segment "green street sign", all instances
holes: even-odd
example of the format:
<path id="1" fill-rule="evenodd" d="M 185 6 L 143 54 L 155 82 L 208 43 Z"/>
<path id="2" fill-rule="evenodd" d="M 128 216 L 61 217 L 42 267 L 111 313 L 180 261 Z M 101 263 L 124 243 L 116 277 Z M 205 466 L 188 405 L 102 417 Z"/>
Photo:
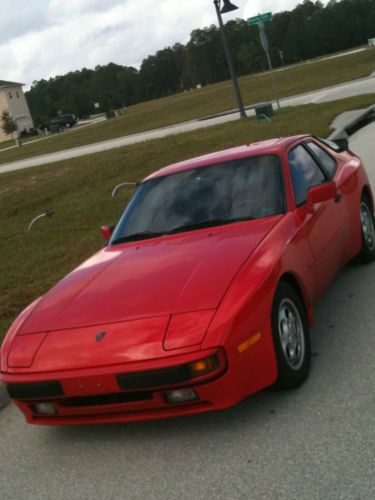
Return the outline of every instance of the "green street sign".
<path id="1" fill-rule="evenodd" d="M 260 16 L 254 16 L 256 17 L 252 17 L 247 20 L 247 22 L 249 25 L 253 25 L 258 24 L 260 20 L 259 17 Z"/>
<path id="2" fill-rule="evenodd" d="M 262 14 L 259 16 L 261 21 L 263 22 L 267 22 L 272 20 L 273 17 L 272 12 L 268 12 L 264 14 Z"/>
<path id="3" fill-rule="evenodd" d="M 253 25 L 262 23 L 266 22 L 271 21 L 273 16 L 272 13 L 273 12 L 266 12 L 268 13 L 260 14 L 257 16 L 252 17 L 247 20 L 247 21 L 249 25 Z"/>

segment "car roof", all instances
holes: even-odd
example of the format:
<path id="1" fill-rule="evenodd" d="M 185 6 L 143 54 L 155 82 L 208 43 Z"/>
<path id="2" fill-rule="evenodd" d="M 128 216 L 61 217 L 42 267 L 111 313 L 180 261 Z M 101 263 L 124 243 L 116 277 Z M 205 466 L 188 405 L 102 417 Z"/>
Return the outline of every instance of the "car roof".
<path id="1" fill-rule="evenodd" d="M 272 139 L 253 143 L 211 153 L 172 164 L 157 171 L 148 176 L 145 180 L 150 180 L 150 179 L 175 173 L 182 171 L 205 166 L 217 163 L 234 160 L 249 156 L 255 156 L 265 154 L 273 154 L 277 153 L 281 150 L 286 149 L 289 145 L 302 139 L 311 136 L 304 134 L 306 135 L 299 135 Z"/>

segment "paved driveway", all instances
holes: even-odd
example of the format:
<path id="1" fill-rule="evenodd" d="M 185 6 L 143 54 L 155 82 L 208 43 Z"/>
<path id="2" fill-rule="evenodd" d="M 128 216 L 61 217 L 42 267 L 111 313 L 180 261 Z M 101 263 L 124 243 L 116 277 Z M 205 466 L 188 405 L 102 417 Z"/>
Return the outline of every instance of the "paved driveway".
<path id="1" fill-rule="evenodd" d="M 0 413 L 0 496 L 1 500 L 34 499 L 201 499 L 374 499 L 375 375 L 375 264 L 365 267 L 350 265 L 343 270 L 317 308 L 315 325 L 312 332 L 313 360 L 311 376 L 299 390 L 290 392 L 263 391 L 228 411 L 172 420 L 145 423 L 74 428 L 48 428 L 28 426 L 12 405 Z M 351 147 L 362 154 L 371 170 L 372 183 L 375 188 L 375 167 L 372 144 L 375 138 L 375 124 L 353 136 Z"/>

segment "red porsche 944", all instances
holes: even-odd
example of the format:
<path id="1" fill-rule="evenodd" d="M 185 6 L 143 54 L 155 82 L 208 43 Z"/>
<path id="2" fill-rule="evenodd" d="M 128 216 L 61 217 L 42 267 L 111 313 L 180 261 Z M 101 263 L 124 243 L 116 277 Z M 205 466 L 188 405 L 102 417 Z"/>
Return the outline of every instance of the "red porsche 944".
<path id="1" fill-rule="evenodd" d="M 313 322 L 314 305 L 340 268 L 355 257 L 364 262 L 375 260 L 374 197 L 361 160 L 346 148 L 309 136 L 295 136 L 243 146 L 185 161 L 157 171 L 140 183 L 116 227 L 105 226 L 101 229 L 108 241 L 107 246 L 77 268 L 20 314 L 8 332 L 1 350 L 1 380 L 6 384 L 10 396 L 30 423 L 63 425 L 133 421 L 185 415 L 230 407 L 249 395 L 271 385 L 281 388 L 296 388 L 307 378 L 310 364 L 309 328 Z"/>

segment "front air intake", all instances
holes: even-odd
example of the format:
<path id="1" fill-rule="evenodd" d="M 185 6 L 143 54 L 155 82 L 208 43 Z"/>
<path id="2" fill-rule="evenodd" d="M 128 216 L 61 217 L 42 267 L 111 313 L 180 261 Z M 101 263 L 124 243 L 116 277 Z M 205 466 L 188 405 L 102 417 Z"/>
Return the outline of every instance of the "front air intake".
<path id="1" fill-rule="evenodd" d="M 64 394 L 61 384 L 57 381 L 50 381 L 46 382 L 33 383 L 17 384 L 8 384 L 7 388 L 10 398 L 17 400 L 25 400 L 45 398 L 53 398 L 65 395 Z"/>

